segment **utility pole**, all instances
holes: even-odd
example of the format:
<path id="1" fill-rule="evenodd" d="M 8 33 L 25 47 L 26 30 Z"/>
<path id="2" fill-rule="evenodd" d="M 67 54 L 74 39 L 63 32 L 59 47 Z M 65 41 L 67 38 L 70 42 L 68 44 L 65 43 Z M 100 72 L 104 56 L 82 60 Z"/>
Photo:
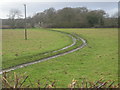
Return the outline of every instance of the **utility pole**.
<path id="1" fill-rule="evenodd" d="M 25 24 L 25 40 L 27 40 L 27 32 L 26 21 L 26 4 L 24 4 L 25 16 L 25 20 L 24 18 Z"/>

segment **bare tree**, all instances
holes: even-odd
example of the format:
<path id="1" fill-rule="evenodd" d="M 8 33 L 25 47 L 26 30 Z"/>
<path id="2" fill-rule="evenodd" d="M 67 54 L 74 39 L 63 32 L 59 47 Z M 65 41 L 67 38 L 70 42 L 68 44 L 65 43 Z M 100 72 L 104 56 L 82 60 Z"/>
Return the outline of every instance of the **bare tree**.
<path id="1" fill-rule="evenodd" d="M 20 19 L 22 16 L 21 11 L 17 9 L 11 9 L 9 12 L 8 19 L 9 17 L 9 22 L 12 28 L 15 28 L 16 24 L 16 19 Z"/>
<path id="2" fill-rule="evenodd" d="M 9 12 L 8 18 L 9 17 L 11 19 L 21 18 L 22 17 L 21 12 L 20 10 L 16 9 L 11 9 Z"/>

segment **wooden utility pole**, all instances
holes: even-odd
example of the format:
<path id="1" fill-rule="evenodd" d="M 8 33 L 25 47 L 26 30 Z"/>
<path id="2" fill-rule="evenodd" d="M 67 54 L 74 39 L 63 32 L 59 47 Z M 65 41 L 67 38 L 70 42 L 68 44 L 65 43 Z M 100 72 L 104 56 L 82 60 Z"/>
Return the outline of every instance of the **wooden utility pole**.
<path id="1" fill-rule="evenodd" d="M 25 40 L 27 40 L 27 30 L 26 19 L 26 4 L 24 4 L 25 14 L 25 21 L 24 19 L 25 23 Z"/>

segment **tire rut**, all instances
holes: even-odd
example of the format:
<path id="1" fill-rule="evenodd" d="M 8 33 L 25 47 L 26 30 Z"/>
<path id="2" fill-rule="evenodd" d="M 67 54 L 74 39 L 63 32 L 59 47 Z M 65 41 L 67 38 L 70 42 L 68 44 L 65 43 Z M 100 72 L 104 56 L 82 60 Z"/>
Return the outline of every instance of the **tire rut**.
<path id="1" fill-rule="evenodd" d="M 30 62 L 23 64 L 19 65 L 6 69 L 0 71 L 0 75 L 1 74 L 5 72 L 7 72 L 21 68 L 34 64 L 38 63 L 49 60 L 50 59 L 54 58 L 65 55 L 69 53 L 71 53 L 80 49 L 87 45 L 86 40 L 85 40 L 77 35 L 74 35 L 78 38 L 76 38 L 70 34 L 68 33 L 66 33 L 68 36 L 72 38 L 73 43 L 70 45 L 61 49 L 54 51 L 51 53 L 57 52 L 63 50 L 64 50 L 71 47 L 75 45 L 77 40 L 78 39 L 82 41 L 82 44 L 78 47 L 74 49 L 68 51 L 55 55 L 42 59 Z M 65 33 L 66 32 L 57 31 L 57 32 Z M 52 31 L 56 31 L 57 30 L 50 30 Z M 46 53 L 44 54 L 48 54 L 50 53 Z"/>

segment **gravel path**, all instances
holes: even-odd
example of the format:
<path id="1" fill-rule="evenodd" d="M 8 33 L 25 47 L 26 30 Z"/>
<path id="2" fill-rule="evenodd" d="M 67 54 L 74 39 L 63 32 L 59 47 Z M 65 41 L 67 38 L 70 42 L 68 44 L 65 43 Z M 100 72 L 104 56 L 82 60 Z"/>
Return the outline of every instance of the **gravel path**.
<path id="1" fill-rule="evenodd" d="M 82 38 L 78 36 L 77 35 L 78 38 L 76 38 L 72 36 L 72 35 L 67 33 L 67 35 L 71 37 L 73 42 L 72 44 L 68 46 L 63 48 L 56 51 L 52 51 L 55 52 L 56 52 L 66 49 L 75 45 L 77 40 L 79 38 L 82 42 L 82 45 L 81 45 L 75 49 L 62 53 L 52 56 L 42 59 L 35 61 L 23 64 L 19 65 L 6 69 L 0 71 L 0 75 L 1 74 L 5 72 L 8 72 L 13 70 L 21 68 L 34 64 L 48 60 L 54 58 L 65 55 L 69 53 L 71 53 L 80 49 L 87 45 L 86 40 L 85 40 Z M 59 31 L 62 33 L 65 33 L 63 32 Z M 54 31 L 56 30 L 51 30 Z M 49 53 L 44 53 L 47 54 Z M 57 32 L 59 32 L 58 30 Z"/>

